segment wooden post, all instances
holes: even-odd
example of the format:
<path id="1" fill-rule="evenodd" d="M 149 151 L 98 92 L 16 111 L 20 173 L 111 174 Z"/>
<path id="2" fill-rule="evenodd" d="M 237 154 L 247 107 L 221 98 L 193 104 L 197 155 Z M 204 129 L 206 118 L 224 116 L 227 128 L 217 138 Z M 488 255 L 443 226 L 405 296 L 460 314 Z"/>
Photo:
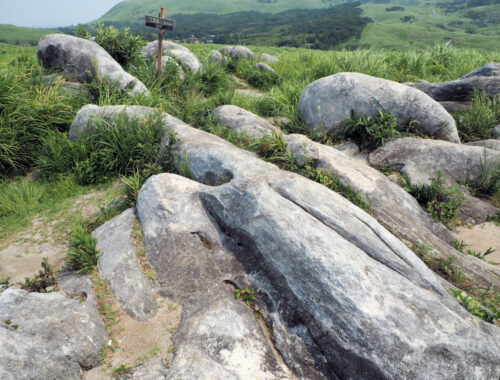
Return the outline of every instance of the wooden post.
<path id="1" fill-rule="evenodd" d="M 158 80 L 159 82 L 161 78 L 162 66 L 162 43 L 164 32 L 163 28 L 159 30 L 158 43 L 158 51 L 157 55 L 158 71 Z M 165 14 L 165 8 L 161 7 L 159 15 L 159 19 L 163 19 Z"/>

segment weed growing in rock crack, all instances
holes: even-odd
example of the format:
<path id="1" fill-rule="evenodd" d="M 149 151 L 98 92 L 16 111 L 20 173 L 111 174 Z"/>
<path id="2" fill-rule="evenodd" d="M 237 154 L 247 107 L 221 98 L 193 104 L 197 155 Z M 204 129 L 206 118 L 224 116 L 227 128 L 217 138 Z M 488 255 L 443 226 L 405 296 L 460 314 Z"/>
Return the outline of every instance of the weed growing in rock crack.
<path id="1" fill-rule="evenodd" d="M 490 254 L 496 251 L 490 247 L 484 252 L 476 251 L 468 249 L 466 251 L 465 249 L 468 245 L 462 240 L 457 240 L 451 243 L 451 245 L 456 249 L 463 253 L 465 253 L 476 257 L 482 260 L 485 260 L 485 257 Z M 499 264 L 493 262 L 489 262 L 489 263 L 494 265 L 498 265 Z"/>
<path id="2" fill-rule="evenodd" d="M 360 149 L 364 151 L 371 151 L 379 147 L 384 146 L 388 139 L 395 138 L 401 136 L 401 132 L 396 129 L 398 123 L 396 117 L 390 114 L 379 111 L 379 115 L 376 117 L 362 116 L 360 117 L 353 111 L 343 132 L 342 140 L 349 138 L 351 138 L 359 142 Z"/>
<path id="3" fill-rule="evenodd" d="M 462 296 L 463 300 L 459 300 L 471 313 L 483 319 L 488 322 L 493 323 L 499 320 L 500 302 L 500 294 L 493 290 L 493 288 L 483 288 L 478 286 L 470 279 L 465 276 L 462 270 L 456 262 L 456 256 L 451 256 L 447 259 L 440 258 L 433 254 L 431 248 L 424 244 L 414 244 L 410 247 L 424 262 L 429 268 L 455 286 L 460 289 L 458 294 L 464 291 L 474 298 L 473 299 L 468 296 Z M 465 246 L 463 242 L 458 241 L 453 244 L 459 248 Z M 458 295 L 454 296 L 458 299 Z M 478 307 L 474 302 L 478 303 Z"/>
<path id="4" fill-rule="evenodd" d="M 246 303 L 248 307 L 250 307 L 253 311 L 254 315 L 257 319 L 261 319 L 262 317 L 260 310 L 260 308 L 255 305 L 254 301 L 255 297 L 254 298 L 255 293 L 256 292 L 254 292 L 248 288 L 244 289 L 240 289 L 236 288 L 234 290 L 236 300 L 240 300 Z"/>
<path id="5" fill-rule="evenodd" d="M 500 193 L 500 162 L 494 163 L 488 162 L 487 157 L 487 151 L 485 147 L 480 163 L 481 165 L 481 173 L 479 177 L 473 181 L 468 183 L 470 189 L 473 195 L 480 196 L 492 197 L 496 194 Z"/>
<path id="6" fill-rule="evenodd" d="M 48 261 L 48 258 L 43 258 L 41 265 L 42 269 L 39 270 L 39 273 L 32 278 L 26 277 L 24 283 L 20 284 L 22 289 L 32 292 L 45 293 L 57 290 L 57 282 L 52 266 Z"/>
<path id="7" fill-rule="evenodd" d="M 461 290 L 449 289 L 453 295 L 460 303 L 466 309 L 472 314 L 489 323 L 494 323 L 500 319 L 500 310 L 497 310 L 495 307 L 491 306 L 492 310 L 489 310 L 480 305 L 477 301 L 463 293 Z"/>
<path id="8" fill-rule="evenodd" d="M 144 245 L 144 237 L 142 232 L 142 228 L 138 220 L 135 218 L 133 229 L 131 233 L 132 242 L 135 248 L 137 259 L 142 271 L 145 276 L 152 280 L 156 280 L 156 272 L 150 265 L 146 257 L 146 253 Z"/>
<path id="9" fill-rule="evenodd" d="M 160 348 L 156 346 L 147 353 L 139 358 L 134 365 L 121 364 L 120 366 L 114 368 L 113 371 L 113 375 L 116 376 L 124 375 L 131 372 L 134 369 L 141 365 L 146 361 L 155 356 L 160 352 Z"/>
<path id="10" fill-rule="evenodd" d="M 460 211 L 464 198 L 458 186 L 446 186 L 443 176 L 441 171 L 438 171 L 436 177 L 431 178 L 431 185 L 405 185 L 405 189 L 430 213 L 433 218 L 449 225 L 454 225 L 460 223 Z"/>

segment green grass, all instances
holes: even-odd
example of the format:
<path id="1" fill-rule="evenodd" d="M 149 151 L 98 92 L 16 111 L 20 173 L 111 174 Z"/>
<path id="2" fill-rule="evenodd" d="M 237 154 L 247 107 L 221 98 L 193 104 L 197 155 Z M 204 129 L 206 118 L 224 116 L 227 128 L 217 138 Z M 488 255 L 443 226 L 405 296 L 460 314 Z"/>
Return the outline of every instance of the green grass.
<path id="1" fill-rule="evenodd" d="M 36 45 L 41 38 L 47 34 L 58 33 L 57 29 L 44 29 L 21 27 L 5 24 L 0 24 L 0 42 L 5 43 L 19 45 Z"/>
<path id="2" fill-rule="evenodd" d="M 445 13 L 444 9 L 434 6 L 436 4 L 415 6 L 404 5 L 405 11 L 388 12 L 384 10 L 391 4 L 370 4 L 360 5 L 363 10 L 362 16 L 371 18 L 375 21 L 365 27 L 359 40 L 353 40 L 346 42 L 344 46 L 393 49 L 424 48 L 432 46 L 436 43 L 448 41 L 458 47 L 479 49 L 485 51 L 493 51 L 500 49 L 500 40 L 496 34 L 498 30 L 498 23 L 479 27 L 472 24 L 474 20 L 464 17 L 467 11 Z M 413 22 L 404 22 L 400 19 L 408 15 L 416 17 Z M 493 9 L 500 10 L 500 5 L 488 6 Z M 472 27 L 474 30 L 474 34 L 469 33 Z M 473 8 L 480 9 L 484 7 Z"/>

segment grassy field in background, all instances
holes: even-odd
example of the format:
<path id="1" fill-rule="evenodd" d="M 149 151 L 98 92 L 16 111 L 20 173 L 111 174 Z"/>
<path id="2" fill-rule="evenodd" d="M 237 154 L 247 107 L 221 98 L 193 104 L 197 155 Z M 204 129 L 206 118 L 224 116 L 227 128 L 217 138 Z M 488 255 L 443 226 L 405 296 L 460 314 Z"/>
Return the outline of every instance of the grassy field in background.
<path id="1" fill-rule="evenodd" d="M 483 27 L 479 27 L 472 24 L 473 20 L 462 18 L 467 11 L 463 11 L 446 14 L 443 9 L 433 6 L 404 6 L 404 11 L 392 11 L 388 13 L 385 9 L 391 4 L 364 4 L 360 6 L 364 11 L 362 16 L 371 18 L 375 21 L 367 25 L 364 29 L 360 40 L 352 40 L 340 46 L 367 46 L 378 49 L 382 48 L 389 49 L 424 48 L 440 42 L 450 41 L 453 45 L 460 47 L 494 51 L 500 49 L 500 24 L 495 25 L 489 24 Z M 476 10 L 487 11 L 500 10 L 500 5 L 474 8 Z M 404 23 L 401 19 L 406 16 L 414 16 L 414 21 Z M 464 23 L 458 26 L 452 25 L 459 20 Z M 474 35 L 468 32 L 474 30 Z"/>
<path id="2" fill-rule="evenodd" d="M 5 43 L 20 45 L 36 45 L 41 37 L 47 34 L 53 33 L 57 33 L 57 30 L 53 29 L 43 29 L 31 28 L 19 27 L 12 25 L 0 24 L 0 42 Z"/>

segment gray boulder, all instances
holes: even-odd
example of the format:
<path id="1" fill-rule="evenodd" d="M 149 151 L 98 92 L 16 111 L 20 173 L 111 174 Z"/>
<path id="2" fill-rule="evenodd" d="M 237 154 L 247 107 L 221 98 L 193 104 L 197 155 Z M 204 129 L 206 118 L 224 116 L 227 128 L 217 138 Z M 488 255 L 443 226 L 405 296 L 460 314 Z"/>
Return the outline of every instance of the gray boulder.
<path id="1" fill-rule="evenodd" d="M 483 147 L 484 148 L 493 150 L 500 151 L 500 140 L 496 139 L 489 139 L 485 140 L 477 141 L 467 143 L 466 145 Z"/>
<path id="2" fill-rule="evenodd" d="M 260 62 L 255 65 L 256 70 L 257 69 L 263 71 L 265 71 L 274 73 L 275 72 L 273 68 L 272 68 L 268 65 L 266 63 Z"/>
<path id="3" fill-rule="evenodd" d="M 151 59 L 156 58 L 158 50 L 158 40 L 149 43 L 142 48 L 143 58 Z M 186 52 L 190 52 L 189 49 L 183 46 L 167 40 L 163 40 L 162 45 L 162 50 L 163 54 L 167 53 L 171 50 L 182 50 Z"/>
<path id="4" fill-rule="evenodd" d="M 145 277 L 138 264 L 135 249 L 131 239 L 135 218 L 135 210 L 131 208 L 104 224 L 92 233 L 92 237 L 97 239 L 97 248 L 100 252 L 98 266 L 100 277 L 109 281 L 111 289 L 120 303 L 124 311 L 132 317 L 140 321 L 145 321 L 155 316 L 157 311 L 156 302 L 153 296 L 151 285 Z"/>
<path id="5" fill-rule="evenodd" d="M 230 52 L 230 57 L 233 59 L 239 59 L 256 60 L 257 56 L 253 51 L 246 47 L 242 46 L 237 46 L 233 48 L 232 48 Z"/>
<path id="6" fill-rule="evenodd" d="M 149 92 L 144 84 L 130 74 L 124 71 L 122 67 L 100 46 L 95 42 L 64 34 L 50 34 L 43 37 L 38 44 L 37 54 L 39 62 L 44 68 L 56 70 L 62 70 L 61 75 L 67 79 L 76 79 L 82 82 L 87 82 L 97 77 L 100 80 L 105 80 L 111 85 L 115 86 L 121 90 L 126 91 L 130 95 L 143 94 L 147 95 Z"/>
<path id="7" fill-rule="evenodd" d="M 166 55 L 168 56 L 162 56 L 162 70 L 166 68 L 164 67 L 170 64 L 176 66 L 177 70 L 177 75 L 179 79 L 184 80 L 185 78 L 185 73 L 181 66 L 179 65 L 175 59 L 170 56 Z M 154 66 L 158 67 L 158 61 L 156 61 Z M 162 71 L 162 76 L 164 73 L 164 71 Z"/>
<path id="8" fill-rule="evenodd" d="M 407 176 L 410 184 L 430 184 L 430 179 L 435 176 L 438 171 L 442 172 L 443 176 L 449 183 L 453 183 L 476 180 L 481 174 L 482 161 L 486 159 L 487 166 L 500 162 L 500 152 L 482 147 L 449 143 L 444 141 L 408 137 L 395 140 L 388 143 L 383 147 L 379 148 L 370 154 L 369 159 L 371 165 L 378 167 L 391 165 Z"/>
<path id="9" fill-rule="evenodd" d="M 171 377 L 183 379 L 199 378 L 199 372 L 210 378 L 248 378 L 248 374 L 262 378 L 291 378 L 290 370 L 299 378 L 497 378 L 500 374 L 500 334 L 497 327 L 487 324 L 472 316 L 454 300 L 438 278 L 410 250 L 369 215 L 329 189 L 293 173 L 285 172 L 212 135 L 175 121 L 165 124 L 166 131 L 176 134 L 178 141 L 170 147 L 179 167 L 187 164 L 195 181 L 172 174 L 152 176 L 141 189 L 137 206 L 138 215 L 143 227 L 147 257 L 157 273 L 158 282 L 167 296 L 183 304 L 182 320 L 176 338 Z M 255 289 L 255 300 L 267 324 L 273 328 L 274 352 L 258 326 L 252 309 L 234 298 L 233 287 Z M 288 368 L 281 364 L 279 354 Z"/>
<path id="10" fill-rule="evenodd" d="M 107 342 L 108 338 L 104 324 L 94 306 L 76 299 L 69 299 L 58 293 L 29 293 L 20 289 L 9 288 L 0 294 L 0 379 L 37 379 L 41 378 L 60 379 L 80 379 L 82 369 L 90 369 L 100 364 L 100 351 Z"/>
<path id="11" fill-rule="evenodd" d="M 466 276 L 487 287 L 491 285 L 500 290 L 500 281 L 497 276 L 500 272 L 483 261 L 457 251 L 449 245 L 458 238 L 443 225 L 434 221 L 427 213 L 423 211 L 417 202 L 409 193 L 378 171 L 359 160 L 359 148 L 351 142 L 331 147 L 314 142 L 302 135 L 292 135 L 283 136 L 284 143 L 298 165 L 302 165 L 307 161 L 311 165 L 338 178 L 342 183 L 349 186 L 355 190 L 366 200 L 376 217 L 391 228 L 393 232 L 415 244 L 423 242 L 435 250 L 437 256 L 444 259 L 454 256 L 459 258 L 463 264 L 463 270 Z M 231 118 L 218 118 L 218 122 L 233 131 L 244 132 L 255 139 L 269 134 L 269 129 L 255 129 L 254 125 L 266 121 L 246 111 L 245 114 L 237 112 L 231 113 Z M 469 217 L 473 216 L 474 223 L 485 220 L 487 216 L 496 213 L 491 210 L 492 206 L 477 200 L 473 202 L 467 202 L 462 209 Z"/>
<path id="12" fill-rule="evenodd" d="M 471 110 L 471 106 L 470 102 L 458 101 L 442 101 L 438 103 L 441 104 L 445 109 L 445 110 L 451 114 L 464 111 L 469 111 Z"/>
<path id="13" fill-rule="evenodd" d="M 261 60 L 265 62 L 274 63 L 278 62 L 280 60 L 276 57 L 268 54 L 263 53 L 260 57 Z"/>
<path id="14" fill-rule="evenodd" d="M 230 56 L 231 52 L 232 51 L 234 47 L 232 46 L 225 46 L 220 49 L 219 50 L 220 53 L 226 56 Z"/>
<path id="15" fill-rule="evenodd" d="M 126 106 L 122 105 L 114 106 L 106 106 L 100 107 L 92 104 L 88 104 L 80 109 L 74 119 L 69 131 L 68 136 L 69 140 L 75 140 L 88 130 L 91 125 L 92 120 L 101 119 L 109 120 L 114 119 L 120 115 L 124 115 L 129 118 L 135 120 L 149 119 L 155 117 L 159 112 L 153 109 L 153 108 L 141 106 Z"/>
<path id="16" fill-rule="evenodd" d="M 194 73 L 197 73 L 201 68 L 201 63 L 198 58 L 194 54 L 189 51 L 182 50 L 178 49 L 174 49 L 172 50 L 168 50 L 168 54 L 179 62 L 181 66 L 188 69 Z"/>
<path id="17" fill-rule="evenodd" d="M 214 50 L 211 50 L 209 54 L 209 62 L 214 63 L 223 63 L 227 61 L 227 57 L 223 55 L 218 51 Z"/>
<path id="18" fill-rule="evenodd" d="M 253 138 L 257 139 L 265 135 L 271 136 L 273 132 L 279 132 L 279 129 L 267 121 L 248 111 L 236 106 L 230 105 L 224 105 L 216 108 L 212 113 L 212 115 L 218 123 L 222 124 L 233 132 L 242 132 L 247 134 Z"/>
<path id="19" fill-rule="evenodd" d="M 472 77 L 491 76 L 500 76 L 500 62 L 490 62 L 471 72 L 467 74 L 460 78 L 460 79 L 464 79 Z"/>
<path id="20" fill-rule="evenodd" d="M 334 75 L 320 79 L 308 85 L 301 95 L 299 102 L 299 108 L 306 123 L 313 133 L 320 135 L 327 133 L 335 135 L 342 133 L 345 121 L 350 118 L 352 110 L 363 116 L 377 117 L 380 111 L 389 113 L 397 117 L 400 128 L 405 128 L 413 120 L 418 122 L 417 128 L 423 133 L 453 142 L 460 142 L 454 119 L 449 115 L 443 107 L 428 96 L 407 86 L 391 81 L 357 73 L 339 73 Z"/>
<path id="21" fill-rule="evenodd" d="M 468 78 L 445 82 L 431 83 L 426 82 L 412 83 L 405 83 L 409 86 L 413 87 L 422 91 L 437 101 L 469 101 L 475 92 L 480 91 L 484 91 L 488 96 L 493 97 L 500 95 L 500 77 L 473 76 Z"/>

